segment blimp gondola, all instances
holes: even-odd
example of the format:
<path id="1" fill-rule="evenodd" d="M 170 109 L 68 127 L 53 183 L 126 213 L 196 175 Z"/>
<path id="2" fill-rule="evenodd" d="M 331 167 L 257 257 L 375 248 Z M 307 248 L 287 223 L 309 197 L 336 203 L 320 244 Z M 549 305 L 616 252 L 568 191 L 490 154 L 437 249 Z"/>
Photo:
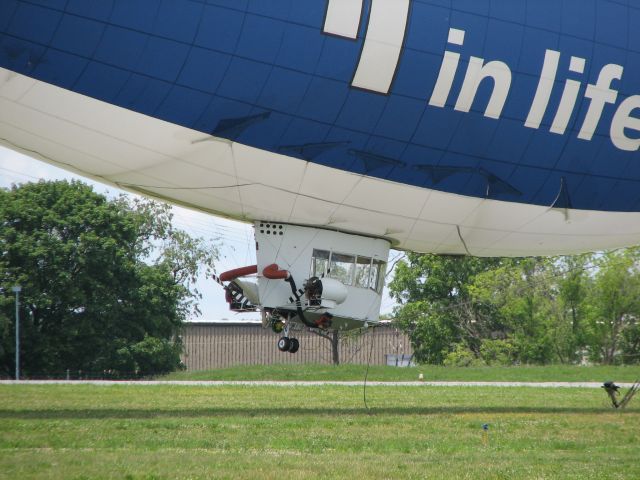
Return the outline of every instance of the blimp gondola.
<path id="1" fill-rule="evenodd" d="M 267 324 L 286 328 L 278 347 L 289 352 L 299 348 L 289 331 L 297 325 L 323 329 L 353 328 L 378 321 L 388 249 L 475 256 L 522 256 L 572 253 L 640 244 L 640 1 L 562 0 L 3 0 L 0 4 L 0 144 L 107 184 L 209 213 L 254 224 L 258 263 L 217 275 L 233 311 L 260 310 Z"/>

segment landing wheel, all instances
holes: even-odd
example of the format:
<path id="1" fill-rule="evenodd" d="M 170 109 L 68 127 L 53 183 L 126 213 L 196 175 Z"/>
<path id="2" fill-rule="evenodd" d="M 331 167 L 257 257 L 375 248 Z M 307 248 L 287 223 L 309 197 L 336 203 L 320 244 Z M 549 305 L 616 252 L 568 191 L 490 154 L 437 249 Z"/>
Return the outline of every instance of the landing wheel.
<path id="1" fill-rule="evenodd" d="M 295 353 L 298 351 L 299 347 L 299 343 L 298 339 L 294 338 L 290 338 L 290 343 L 288 351 L 291 353 Z"/>
<path id="2" fill-rule="evenodd" d="M 277 345 L 279 350 L 283 352 L 289 351 L 291 346 L 291 340 L 287 337 L 286 336 L 280 338 Z"/>

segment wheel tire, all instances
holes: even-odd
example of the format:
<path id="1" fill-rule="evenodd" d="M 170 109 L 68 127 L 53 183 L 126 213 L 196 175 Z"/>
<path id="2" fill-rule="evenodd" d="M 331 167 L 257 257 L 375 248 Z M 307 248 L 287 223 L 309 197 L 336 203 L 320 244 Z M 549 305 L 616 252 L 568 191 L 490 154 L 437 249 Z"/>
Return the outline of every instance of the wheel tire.
<path id="1" fill-rule="evenodd" d="M 289 351 L 289 350 L 291 343 L 290 339 L 287 337 L 281 337 L 278 341 L 277 345 L 279 350 L 283 352 Z"/>
<path id="2" fill-rule="evenodd" d="M 290 341 L 290 345 L 288 351 L 293 354 L 297 352 L 299 348 L 299 343 L 298 339 L 294 338 L 291 338 Z"/>

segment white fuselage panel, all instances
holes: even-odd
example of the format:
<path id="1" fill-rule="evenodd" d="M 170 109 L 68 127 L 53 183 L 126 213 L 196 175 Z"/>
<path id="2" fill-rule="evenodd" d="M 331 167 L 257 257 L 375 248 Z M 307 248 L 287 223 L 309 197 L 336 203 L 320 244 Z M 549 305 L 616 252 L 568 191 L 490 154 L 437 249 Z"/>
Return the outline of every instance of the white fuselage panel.
<path id="1" fill-rule="evenodd" d="M 255 223 L 258 270 L 258 285 L 261 308 L 295 311 L 296 307 L 290 284 L 281 279 L 268 279 L 262 273 L 267 266 L 276 263 L 281 270 L 287 270 L 293 278 L 298 289 L 302 290 L 310 277 L 329 278 L 331 282 L 340 282 L 346 287 L 346 299 L 329 298 L 316 308 L 309 305 L 304 295 L 300 294 L 305 312 L 318 315 L 327 312 L 336 317 L 366 322 L 377 322 L 381 303 L 381 294 L 390 244 L 385 240 L 344 233 L 331 230 L 263 221 Z"/>

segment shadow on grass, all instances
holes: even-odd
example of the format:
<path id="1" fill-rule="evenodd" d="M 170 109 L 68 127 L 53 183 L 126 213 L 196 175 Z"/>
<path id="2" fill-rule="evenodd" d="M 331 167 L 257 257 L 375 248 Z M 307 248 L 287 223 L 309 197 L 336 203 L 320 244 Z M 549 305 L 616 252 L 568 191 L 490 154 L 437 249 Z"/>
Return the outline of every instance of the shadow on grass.
<path id="1" fill-rule="evenodd" d="M 309 408 L 233 408 L 163 409 L 46 409 L 0 410 L 0 419 L 42 419 L 47 420 L 70 419 L 136 419 L 226 417 L 234 416 L 245 417 L 272 417 L 321 416 L 333 417 L 340 416 L 402 416 L 482 413 L 487 414 L 554 414 L 577 415 L 611 413 L 617 411 L 605 407 L 561 407 L 545 406 L 539 407 L 517 406 L 453 406 L 441 407 L 405 407 L 339 408 L 334 409 L 326 408 L 319 409 Z M 639 412 L 631 410 L 618 411 L 638 414 Z"/>

